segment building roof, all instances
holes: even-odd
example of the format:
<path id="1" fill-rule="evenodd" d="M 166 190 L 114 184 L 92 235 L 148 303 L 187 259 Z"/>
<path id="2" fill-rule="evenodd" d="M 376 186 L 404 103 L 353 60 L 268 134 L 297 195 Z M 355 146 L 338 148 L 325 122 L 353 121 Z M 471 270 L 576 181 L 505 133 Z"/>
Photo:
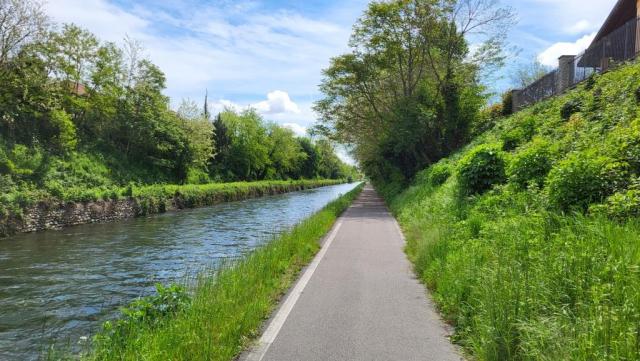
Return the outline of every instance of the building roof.
<path id="1" fill-rule="evenodd" d="M 618 0 L 618 1 L 611 12 L 594 39 L 592 45 L 615 30 L 621 27 L 631 20 L 637 17 L 636 0 Z"/>

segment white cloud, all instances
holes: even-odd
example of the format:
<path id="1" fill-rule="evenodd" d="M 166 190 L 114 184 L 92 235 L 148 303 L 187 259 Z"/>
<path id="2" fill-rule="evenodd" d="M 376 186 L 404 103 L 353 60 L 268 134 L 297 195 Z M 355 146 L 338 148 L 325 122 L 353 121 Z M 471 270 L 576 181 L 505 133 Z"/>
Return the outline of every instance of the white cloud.
<path id="1" fill-rule="evenodd" d="M 46 9 L 49 16 L 59 23 L 74 23 L 88 28 L 100 37 L 100 40 L 119 42 L 124 38 L 125 34 L 140 34 L 149 25 L 149 21 L 136 15 L 127 12 L 107 1 L 101 0 L 50 0 L 46 5 Z"/>
<path id="2" fill-rule="evenodd" d="M 365 2 L 358 0 L 348 4 L 330 3 L 325 6 L 326 13 L 311 16 L 289 10 L 267 8 L 264 3 L 250 0 L 222 1 L 195 4 L 191 1 L 139 2 L 133 5 L 109 0 L 49 0 L 46 6 L 48 14 L 57 22 L 73 22 L 91 31 L 103 40 L 120 41 L 127 35 L 142 42 L 150 59 L 164 71 L 167 77 L 167 93 L 176 105 L 182 98 L 202 99 L 207 88 L 211 97 L 231 98 L 240 103 L 245 103 L 273 89 L 286 89 L 293 98 L 318 97 L 317 85 L 321 79 L 321 69 L 327 66 L 330 58 L 346 50 L 352 23 L 360 14 Z M 283 111 L 295 114 L 295 105 L 282 97 L 280 103 L 268 101 L 258 106 L 269 106 L 268 113 Z"/>
<path id="3" fill-rule="evenodd" d="M 572 25 L 565 28 L 565 31 L 570 34 L 579 34 L 596 30 L 594 25 L 590 22 L 584 19 L 577 22 Z"/>
<path id="4" fill-rule="evenodd" d="M 252 106 L 262 114 L 273 114 L 292 113 L 299 114 L 301 111 L 297 104 L 293 102 L 290 98 L 288 93 L 280 90 L 276 90 L 267 94 L 267 100 L 258 103 Z"/>
<path id="5" fill-rule="evenodd" d="M 558 65 L 558 58 L 563 55 L 577 55 L 589 46 L 595 37 L 595 33 L 588 35 L 586 35 L 574 42 L 559 42 L 554 44 L 538 55 L 537 60 L 544 65 L 555 67 Z"/>
<path id="6" fill-rule="evenodd" d="M 300 136 L 305 136 L 307 133 L 307 128 L 296 123 L 283 123 L 282 126 L 291 130 L 296 134 Z"/>

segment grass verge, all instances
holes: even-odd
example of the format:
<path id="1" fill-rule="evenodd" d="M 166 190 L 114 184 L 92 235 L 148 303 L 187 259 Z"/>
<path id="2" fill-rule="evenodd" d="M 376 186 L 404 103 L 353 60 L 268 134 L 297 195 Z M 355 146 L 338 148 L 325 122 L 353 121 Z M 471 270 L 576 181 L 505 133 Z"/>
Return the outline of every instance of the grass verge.
<path id="1" fill-rule="evenodd" d="M 258 333 L 262 324 L 277 304 L 281 296 L 291 285 L 301 268 L 311 260 L 319 248 L 319 241 L 330 229 L 339 215 L 350 205 L 362 189 L 362 185 L 329 204 L 321 210 L 242 259 L 228 262 L 211 271 L 200 274 L 189 288 L 188 296 L 179 288 L 174 287 L 166 288 L 160 287 L 158 296 L 136 301 L 124 311 L 122 319 L 104 324 L 104 329 L 94 339 L 93 348 L 88 354 L 83 356 L 83 360 L 208 360 L 233 360 Z"/>
<path id="2" fill-rule="evenodd" d="M 640 63 L 635 62 L 591 79 L 565 94 L 534 105 L 496 123 L 494 128 L 479 136 L 467 147 L 418 174 L 413 185 L 403 191 L 404 185 L 387 184 L 382 187 L 407 237 L 407 252 L 419 277 L 430 289 L 444 317 L 456 327 L 455 340 L 480 361 L 569 360 L 640 360 Z"/>

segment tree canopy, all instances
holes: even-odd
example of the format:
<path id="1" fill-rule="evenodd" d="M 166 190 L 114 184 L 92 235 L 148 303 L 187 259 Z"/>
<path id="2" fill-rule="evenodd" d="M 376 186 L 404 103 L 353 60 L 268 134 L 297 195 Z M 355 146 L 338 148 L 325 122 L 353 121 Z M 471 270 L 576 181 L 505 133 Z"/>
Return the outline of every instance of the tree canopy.
<path id="1" fill-rule="evenodd" d="M 513 18 L 513 12 L 492 0 L 393 0 L 372 2 L 354 27 L 350 43 L 350 52 L 332 59 L 330 66 L 325 70 L 321 87 L 324 97 L 316 103 L 315 109 L 321 116 L 321 124 L 316 130 L 342 142 L 353 144 L 355 156 L 367 174 L 374 179 L 409 178 L 419 170 L 456 150 L 468 140 L 469 125 L 485 101 L 484 90 L 479 79 L 481 71 L 501 64 L 504 60 L 502 38 Z M 474 40 L 474 51 L 470 51 L 469 38 Z"/>

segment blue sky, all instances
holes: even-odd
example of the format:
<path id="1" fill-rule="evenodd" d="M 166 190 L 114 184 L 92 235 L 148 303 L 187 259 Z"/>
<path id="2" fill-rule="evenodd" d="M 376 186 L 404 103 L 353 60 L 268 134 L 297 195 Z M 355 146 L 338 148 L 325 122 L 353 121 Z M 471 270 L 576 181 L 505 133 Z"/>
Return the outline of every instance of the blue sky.
<path id="1" fill-rule="evenodd" d="M 268 0 L 154 1 L 92 0 L 49 0 L 46 5 L 48 14 L 57 22 L 72 22 L 88 29 L 104 40 L 119 42 L 127 35 L 142 42 L 147 56 L 162 68 L 168 79 L 167 93 L 175 106 L 185 97 L 201 103 L 206 88 L 214 111 L 227 106 L 241 108 L 252 106 L 258 109 L 266 118 L 288 126 L 301 133 L 316 120 L 311 106 L 320 96 L 317 86 L 321 78 L 321 70 L 327 66 L 330 58 L 346 51 L 351 27 L 369 2 L 364 0 Z M 511 68 L 520 63 L 530 63 L 536 58 L 549 65 L 553 65 L 559 55 L 576 53 L 588 44 L 614 4 L 616 0 L 501 0 L 518 12 L 519 23 L 510 33 L 509 42 L 521 50 L 509 60 L 510 67 L 501 72 L 503 79 L 493 83 L 497 92 L 510 85 Z"/>

